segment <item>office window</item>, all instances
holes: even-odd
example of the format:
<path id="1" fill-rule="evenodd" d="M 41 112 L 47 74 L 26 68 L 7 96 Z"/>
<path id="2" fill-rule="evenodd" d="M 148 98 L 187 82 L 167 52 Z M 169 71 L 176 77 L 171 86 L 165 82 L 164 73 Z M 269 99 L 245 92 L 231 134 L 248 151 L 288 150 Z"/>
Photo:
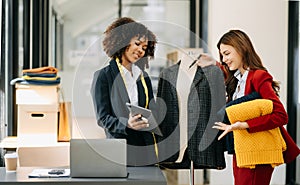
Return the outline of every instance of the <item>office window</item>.
<path id="1" fill-rule="evenodd" d="M 298 75 L 299 75 L 298 79 L 298 83 L 300 83 L 300 67 L 299 62 L 300 64 L 300 57 L 299 59 L 300 53 L 300 26 L 299 19 L 300 21 L 300 16 L 299 1 L 298 4 L 298 37 L 298 49 L 297 53 L 298 59 L 297 64 L 298 62 Z M 296 161 L 296 170 L 295 174 L 296 178 L 296 184 L 299 184 L 300 182 L 300 158 L 298 157 Z M 296 141 L 299 147 L 300 139 L 300 116 L 299 112 L 297 113 L 298 119 L 297 117 L 297 122 L 296 131 L 297 129 L 296 136 Z M 298 108 L 300 108 L 299 104 L 300 100 L 300 93 L 299 93 L 298 98 Z M 300 86 L 300 84 L 298 84 L 298 89 Z M 300 92 L 299 88 L 298 91 L 298 92 Z M 291 171 L 294 169 L 290 169 Z M 299 175 L 296 175 L 297 174 Z"/>
<path id="2" fill-rule="evenodd" d="M 19 47 L 19 55 L 18 72 L 18 76 L 21 76 L 22 74 L 24 59 L 24 52 L 23 35 L 23 28 L 24 30 L 23 18 L 24 14 L 22 13 L 24 12 L 23 5 L 23 0 L 19 0 L 19 10 L 18 19 L 19 23 L 18 25 L 19 33 L 18 37 Z"/>
<path id="3" fill-rule="evenodd" d="M 4 75 L 5 57 L 4 55 L 5 51 L 5 25 L 5 1 L 1 0 L 0 1 L 0 38 L 1 42 L 0 43 L 0 139 L 1 141 L 4 137 L 6 133 L 5 126 L 5 73 Z M 1 163 L 0 165 L 2 165 L 2 156 L 1 159 Z M 3 151 L 1 150 L 0 150 L 1 152 Z"/>
<path id="4" fill-rule="evenodd" d="M 4 53 L 3 48 L 4 44 L 3 29 L 4 18 L 2 15 L 5 11 L 3 4 L 3 0 L 0 0 L 0 41 L 0 141 L 4 138 L 5 132 L 5 119 L 4 114 L 5 116 L 4 108 L 5 104 L 4 83 L 4 73 L 1 71 L 4 71 L 4 58 L 2 53 Z M 4 158 L 3 160 L 4 150 L 2 149 L 0 149 L 0 165 L 1 167 L 4 166 Z"/>
<path id="5" fill-rule="evenodd" d="M 168 1 L 157 0 L 153 1 L 145 0 L 135 0 L 131 1 L 127 0 L 122 0 L 122 16 L 132 17 L 146 25 L 152 31 L 158 36 L 158 42 L 155 57 L 150 66 L 149 71 L 152 80 L 154 95 L 157 92 L 158 78 L 161 69 L 169 65 L 167 62 L 167 54 L 179 49 L 184 48 L 189 48 L 191 45 L 190 40 L 191 42 L 190 36 L 195 34 L 191 33 L 190 28 L 190 1 L 186 0 Z"/>
<path id="6" fill-rule="evenodd" d="M 53 9 L 52 13 L 51 22 L 51 39 L 52 43 L 51 48 L 52 62 L 51 60 L 49 65 L 52 66 L 56 67 L 57 66 L 56 55 L 56 44 L 55 46 L 56 40 L 56 33 L 57 35 L 56 30 L 56 13 Z"/>
<path id="7" fill-rule="evenodd" d="M 299 62 L 300 58 L 299 60 L 300 52 L 300 26 L 299 22 L 300 18 L 300 10 L 299 8 L 298 17 L 298 52 L 297 50 L 298 54 L 298 76 L 299 74 L 298 79 L 299 79 L 298 82 L 298 84 L 299 82 L 298 87 L 300 87 L 300 73 L 299 75 L 300 67 Z M 298 90 L 298 103 L 300 103 L 300 90 Z"/>
<path id="8" fill-rule="evenodd" d="M 52 13 L 52 15 L 50 23 L 51 25 L 51 43 L 52 41 L 51 51 L 52 59 L 49 64 L 51 66 L 53 66 L 57 68 L 61 71 L 63 70 L 63 25 L 63 20 L 59 18 L 59 17 L 56 11 L 53 8 Z"/>
<path id="9" fill-rule="evenodd" d="M 2 45 L 2 0 L 0 0 L 0 22 L 1 20 L 0 27 L 0 40 L 1 38 L 0 47 L 0 79 L 1 77 L 1 72 L 2 70 L 1 71 L 2 67 L 2 56 L 1 58 L 2 54 L 1 56 L 2 51 L 1 53 L 2 49 L 1 51 Z"/>
<path id="10" fill-rule="evenodd" d="M 287 111 L 289 118 L 289 122 L 287 125 L 287 130 L 292 138 L 299 144 L 300 142 L 300 136 L 299 132 L 300 128 L 300 99 L 299 88 L 300 86 L 299 81 L 300 77 L 299 72 L 299 57 L 300 49 L 299 51 L 300 45 L 299 41 L 300 34 L 299 30 L 300 30 L 299 20 L 300 18 L 299 1 L 289 1 L 288 12 L 288 75 L 287 73 L 288 78 L 287 99 Z M 291 163 L 287 164 L 286 169 L 286 184 L 299 184 L 300 180 L 299 175 L 295 175 L 299 173 L 300 161 L 299 158 Z"/>

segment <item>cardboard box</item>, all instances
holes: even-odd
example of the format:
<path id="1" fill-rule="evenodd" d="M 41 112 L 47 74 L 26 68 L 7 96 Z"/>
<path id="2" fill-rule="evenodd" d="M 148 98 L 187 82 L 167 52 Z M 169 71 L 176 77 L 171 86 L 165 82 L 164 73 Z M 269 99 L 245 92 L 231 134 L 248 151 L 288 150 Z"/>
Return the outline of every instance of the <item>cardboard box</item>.
<path id="1" fill-rule="evenodd" d="M 47 105 L 58 104 L 59 100 L 58 89 L 59 91 L 59 86 L 57 85 L 46 86 L 38 85 L 30 85 L 16 84 L 16 104 L 20 104 L 26 105 L 24 104 L 30 105 L 34 105 L 40 104 Z"/>
<path id="2" fill-rule="evenodd" d="M 52 144 L 57 143 L 58 116 L 58 104 L 53 104 L 51 105 L 18 105 L 18 119 L 17 132 L 18 142 L 22 144 L 30 144 L 34 143 L 37 144 Z"/>

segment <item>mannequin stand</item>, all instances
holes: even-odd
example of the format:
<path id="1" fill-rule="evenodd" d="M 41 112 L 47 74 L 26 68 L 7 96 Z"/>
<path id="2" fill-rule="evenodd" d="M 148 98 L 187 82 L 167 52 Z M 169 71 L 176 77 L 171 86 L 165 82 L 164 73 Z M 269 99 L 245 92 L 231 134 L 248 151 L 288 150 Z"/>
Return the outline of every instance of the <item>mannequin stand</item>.
<path id="1" fill-rule="evenodd" d="M 190 168 L 190 185 L 194 185 L 194 170 L 193 161 L 191 161 Z"/>

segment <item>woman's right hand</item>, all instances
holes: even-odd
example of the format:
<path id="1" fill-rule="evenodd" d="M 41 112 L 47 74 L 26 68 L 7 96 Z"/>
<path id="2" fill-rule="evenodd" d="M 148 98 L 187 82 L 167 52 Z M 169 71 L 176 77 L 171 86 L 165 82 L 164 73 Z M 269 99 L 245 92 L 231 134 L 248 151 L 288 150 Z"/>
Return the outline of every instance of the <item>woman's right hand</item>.
<path id="1" fill-rule="evenodd" d="M 206 53 L 202 53 L 200 58 L 197 62 L 197 64 L 198 66 L 203 68 L 208 66 L 215 65 L 216 65 L 216 61 L 217 62 L 213 57 Z"/>
<path id="2" fill-rule="evenodd" d="M 140 115 L 140 114 L 133 116 L 130 113 L 129 117 L 127 127 L 132 129 L 135 130 L 140 130 L 140 129 L 149 127 L 148 119 L 145 118 Z"/>
<path id="3" fill-rule="evenodd" d="M 242 122 L 238 121 L 233 124 L 229 125 L 221 122 L 216 122 L 215 125 L 211 128 L 214 128 L 219 130 L 223 130 L 223 133 L 218 137 L 218 141 L 219 140 L 225 136 L 225 135 L 234 130 L 243 130 L 249 128 L 249 126 L 247 122 Z"/>

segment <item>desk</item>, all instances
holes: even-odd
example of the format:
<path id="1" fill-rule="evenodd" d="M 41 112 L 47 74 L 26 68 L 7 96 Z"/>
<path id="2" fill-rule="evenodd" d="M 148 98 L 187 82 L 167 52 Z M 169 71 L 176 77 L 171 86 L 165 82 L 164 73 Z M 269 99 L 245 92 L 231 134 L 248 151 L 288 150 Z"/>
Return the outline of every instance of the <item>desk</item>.
<path id="1" fill-rule="evenodd" d="M 0 184 L 3 185 L 22 184 L 55 185 L 53 184 L 60 185 L 70 184 L 83 185 L 141 185 L 167 185 L 166 179 L 161 171 L 158 167 L 128 167 L 129 178 L 69 178 L 71 177 L 65 178 L 28 178 L 28 174 L 31 173 L 34 167 L 19 167 L 16 172 L 10 172 L 6 173 L 5 168 L 1 166 L 0 171 Z"/>
<path id="2" fill-rule="evenodd" d="M 9 149 L 15 149 L 19 147 L 37 147 L 54 146 L 69 146 L 69 142 L 62 142 L 50 143 L 45 143 L 42 141 L 36 141 L 32 143 L 25 143 L 19 142 L 16 136 L 11 136 L 4 138 L 0 143 L 0 148 Z"/>
<path id="3" fill-rule="evenodd" d="M 17 137 L 11 136 L 3 139 L 0 143 L 0 148 L 4 148 L 6 150 L 14 150 L 18 152 L 19 158 L 19 165 L 23 167 L 28 166 L 37 166 L 42 167 L 40 166 L 55 167 L 68 166 L 70 165 L 69 154 L 70 143 L 68 142 L 58 142 L 49 144 L 46 144 L 40 141 L 41 142 L 26 143 L 18 142 L 18 141 Z M 33 157 L 36 160 L 32 160 Z"/>

